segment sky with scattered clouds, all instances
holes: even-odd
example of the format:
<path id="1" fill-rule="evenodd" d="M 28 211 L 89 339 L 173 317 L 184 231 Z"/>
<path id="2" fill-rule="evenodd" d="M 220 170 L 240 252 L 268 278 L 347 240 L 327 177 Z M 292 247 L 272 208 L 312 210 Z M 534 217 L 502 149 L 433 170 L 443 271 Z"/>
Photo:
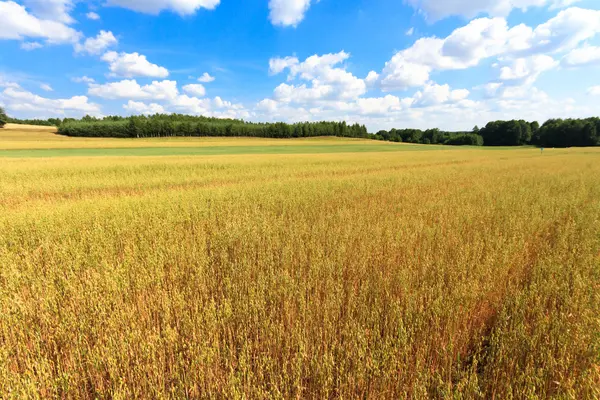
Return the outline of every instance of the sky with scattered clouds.
<path id="1" fill-rule="evenodd" d="M 0 104 L 13 116 L 24 118 L 68 117 L 144 114 L 173 112 L 260 121 L 342 120 L 364 123 L 372 133 L 380 129 L 438 127 L 449 130 L 464 130 L 497 119 L 545 120 L 551 118 L 600 116 L 600 0 L 179 0 L 0 0 Z"/>

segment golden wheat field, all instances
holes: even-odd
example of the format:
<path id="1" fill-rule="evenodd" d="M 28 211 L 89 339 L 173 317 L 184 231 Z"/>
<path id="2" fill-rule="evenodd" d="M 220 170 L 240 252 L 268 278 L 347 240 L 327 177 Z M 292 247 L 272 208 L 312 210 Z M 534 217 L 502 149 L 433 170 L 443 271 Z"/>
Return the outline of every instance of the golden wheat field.
<path id="1" fill-rule="evenodd" d="M 600 151 L 595 149 L 493 149 L 403 150 L 409 145 L 397 145 L 399 150 L 304 154 L 235 154 L 196 156 L 93 156 L 11 157 L 8 150 L 0 154 L 0 398 L 131 399 L 335 399 L 592 399 L 600 397 Z M 59 138 L 50 133 L 12 130 L 0 132 L 1 149 L 74 148 L 82 142 L 91 147 L 110 148 L 116 140 Z M 284 140 L 282 146 L 308 146 L 304 140 Z M 261 139 L 233 139 L 237 144 L 255 145 Z M 151 146 L 170 146 L 157 139 Z"/>

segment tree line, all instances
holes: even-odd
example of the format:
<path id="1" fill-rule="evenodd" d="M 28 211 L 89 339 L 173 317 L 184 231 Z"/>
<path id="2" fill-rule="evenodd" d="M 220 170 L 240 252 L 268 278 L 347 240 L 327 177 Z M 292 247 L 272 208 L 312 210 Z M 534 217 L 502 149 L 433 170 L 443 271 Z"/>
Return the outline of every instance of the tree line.
<path id="1" fill-rule="evenodd" d="M 483 145 L 483 138 L 478 134 L 471 132 L 446 132 L 436 128 L 423 131 L 418 129 L 392 129 L 389 131 L 382 130 L 373 136 L 373 139 L 396 142 L 400 142 L 422 144 L 464 145 L 479 146 Z"/>
<path id="2" fill-rule="evenodd" d="M 542 147 L 587 147 L 600 145 L 600 119 L 596 117 L 584 119 L 550 119 L 540 126 L 538 122 L 528 122 L 520 120 L 490 122 L 478 133 L 483 137 L 485 146 L 508 146 L 531 145 Z"/>
<path id="3" fill-rule="evenodd" d="M 0 108 L 0 128 L 3 128 L 8 121 L 8 119 L 9 119 L 4 110 L 1 106 Z"/>
<path id="4" fill-rule="evenodd" d="M 369 134 L 365 126 L 357 124 L 350 125 L 345 122 L 306 122 L 293 124 L 279 123 L 258 123 L 246 122 L 241 120 L 200 117 L 177 114 L 158 114 L 150 116 L 134 116 L 126 118 L 115 116 L 98 119 L 87 117 L 80 120 L 62 122 L 57 131 L 65 136 L 135 138 L 185 136 L 248 137 L 281 138 L 291 138 L 325 136 L 331 136 L 361 138 L 368 138 Z"/>
<path id="5" fill-rule="evenodd" d="M 157 114 L 150 116 L 134 116 L 130 117 L 112 116 L 101 118 L 86 116 L 80 119 L 60 118 L 22 120 L 8 117 L 0 107 L 0 128 L 9 122 L 36 125 L 57 126 L 59 133 L 68 136 L 133 138 L 142 137 L 195 136 L 237 136 L 279 138 L 330 136 L 362 138 L 396 142 L 430 144 L 484 146 L 517 146 L 530 145 L 542 147 L 573 147 L 600 146 L 600 118 L 574 119 L 550 119 L 541 126 L 538 122 L 528 122 L 524 120 L 492 121 L 480 129 L 476 126 L 471 132 L 451 132 L 434 129 L 423 130 L 415 129 L 400 129 L 382 130 L 374 134 L 369 134 L 365 126 L 358 124 L 351 125 L 344 122 L 306 122 L 291 124 L 281 123 L 254 123 L 241 120 L 177 114 Z"/>
<path id="6" fill-rule="evenodd" d="M 421 130 L 415 129 L 393 129 L 389 131 L 383 130 L 374 135 L 374 139 L 408 143 L 431 144 L 484 146 L 518 146 L 531 145 L 541 147 L 577 147 L 600 146 L 600 118 L 595 117 L 584 119 L 553 119 L 546 121 L 541 127 L 537 121 L 529 122 L 524 120 L 494 121 L 490 122 L 483 128 L 474 127 L 471 132 L 445 132 L 438 129 Z"/>

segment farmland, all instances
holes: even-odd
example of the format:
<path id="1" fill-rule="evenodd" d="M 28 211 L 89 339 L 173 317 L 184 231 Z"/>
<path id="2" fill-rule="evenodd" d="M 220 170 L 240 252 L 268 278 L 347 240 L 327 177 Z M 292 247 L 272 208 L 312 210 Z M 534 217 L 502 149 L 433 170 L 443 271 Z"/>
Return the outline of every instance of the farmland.
<path id="1" fill-rule="evenodd" d="M 256 138 L 183 138 L 121 139 L 60 137 L 47 128 L 8 126 L 0 132 L 0 394 L 0 398 L 472 398 L 597 398 L 600 390 L 600 148 L 538 149 L 528 147 L 483 149 L 402 144 L 343 138 L 268 139 Z"/>

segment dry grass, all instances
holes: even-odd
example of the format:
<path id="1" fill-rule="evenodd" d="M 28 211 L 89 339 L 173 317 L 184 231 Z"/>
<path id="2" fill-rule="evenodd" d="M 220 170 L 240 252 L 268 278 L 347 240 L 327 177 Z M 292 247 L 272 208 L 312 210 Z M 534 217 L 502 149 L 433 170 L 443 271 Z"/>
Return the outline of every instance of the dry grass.
<path id="1" fill-rule="evenodd" d="M 487 399 L 558 398 L 591 399 L 600 397 L 600 151 L 571 149 L 548 151 L 468 150 L 464 151 L 265 156 L 0 159 L 0 398 L 370 398 L 448 398 Z"/>

